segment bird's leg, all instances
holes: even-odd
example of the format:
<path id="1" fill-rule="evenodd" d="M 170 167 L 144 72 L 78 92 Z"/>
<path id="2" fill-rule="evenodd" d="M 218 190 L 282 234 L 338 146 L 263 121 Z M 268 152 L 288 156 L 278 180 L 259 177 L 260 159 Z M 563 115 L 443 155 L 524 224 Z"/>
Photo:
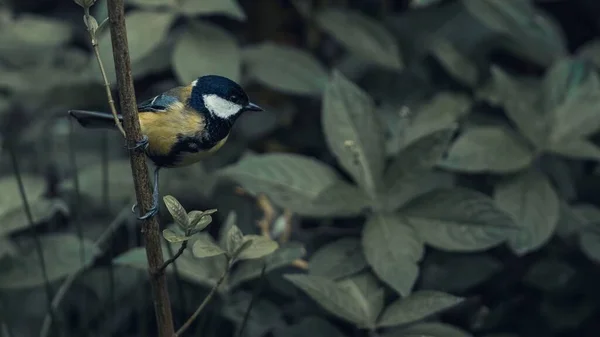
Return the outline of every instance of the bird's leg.
<path id="1" fill-rule="evenodd" d="M 149 218 L 157 214 L 159 207 L 159 171 L 160 167 L 156 167 L 154 171 L 153 194 L 153 203 L 151 207 L 147 213 L 141 216 L 137 217 L 140 220 L 144 220 Z M 136 213 L 135 209 L 138 207 L 136 202 L 132 207 L 132 212 Z"/>
<path id="2" fill-rule="evenodd" d="M 142 139 L 140 141 L 136 142 L 136 145 L 132 147 L 128 147 L 129 150 L 136 150 L 141 148 L 144 150 L 146 150 L 148 148 L 149 142 L 147 135 L 142 135 Z"/>

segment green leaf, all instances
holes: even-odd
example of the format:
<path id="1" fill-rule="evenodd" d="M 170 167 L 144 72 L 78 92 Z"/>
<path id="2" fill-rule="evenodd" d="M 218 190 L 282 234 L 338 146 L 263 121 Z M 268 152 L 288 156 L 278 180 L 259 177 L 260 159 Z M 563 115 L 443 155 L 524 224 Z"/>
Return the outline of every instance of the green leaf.
<path id="1" fill-rule="evenodd" d="M 277 90 L 292 94 L 320 96 L 322 93 L 328 81 L 328 74 L 326 68 L 322 65 L 311 55 L 305 51 L 297 48 L 268 42 L 263 43 L 246 48 L 243 52 L 243 59 L 248 68 L 248 76 L 267 86 Z"/>
<path id="2" fill-rule="evenodd" d="M 192 249 L 193 255 L 197 258 L 201 258 L 214 256 L 224 254 L 226 253 L 212 238 L 209 234 L 205 233 L 199 234 L 197 239 L 194 243 Z"/>
<path id="3" fill-rule="evenodd" d="M 352 275 L 364 269 L 367 265 L 362 249 L 360 240 L 353 238 L 341 238 L 325 245 L 320 248 L 310 257 L 308 269 L 310 274 L 326 277 L 335 280 Z"/>
<path id="4" fill-rule="evenodd" d="M 592 62 L 596 67 L 600 67 L 600 39 L 594 39 L 584 44 L 578 48 L 576 53 L 578 58 L 586 60 Z"/>
<path id="5" fill-rule="evenodd" d="M 290 265 L 294 261 L 303 257 L 307 252 L 301 244 L 293 243 L 287 243 L 285 246 L 281 246 L 271 254 L 261 258 L 241 261 L 231 274 L 231 278 L 229 280 L 231 287 L 236 287 L 243 282 L 259 277 L 264 263 L 266 263 L 265 273 L 268 273 L 276 269 Z"/>
<path id="6" fill-rule="evenodd" d="M 512 52 L 545 66 L 549 66 L 554 61 L 567 54 L 566 41 L 558 25 L 554 23 L 550 17 L 541 12 L 536 10 L 533 4 L 526 1 L 516 0 L 463 0 L 463 3 L 468 11 L 484 25 L 510 39 L 509 43 L 506 47 Z"/>
<path id="7" fill-rule="evenodd" d="M 169 212 L 172 216 L 175 222 L 180 228 L 184 230 L 190 227 L 190 220 L 186 211 L 176 198 L 170 195 L 163 196 L 163 200 Z"/>
<path id="8" fill-rule="evenodd" d="M 261 235 L 245 235 L 243 238 L 243 242 L 251 241 L 252 242 L 247 248 L 243 249 L 237 257 L 238 259 L 242 260 L 259 258 L 270 254 L 274 252 L 279 246 L 277 242 L 273 240 L 268 237 Z"/>
<path id="9" fill-rule="evenodd" d="M 591 260 L 597 263 L 600 263 L 600 221 L 597 221 L 594 226 L 590 226 L 582 231 L 579 236 L 579 244 L 583 253 Z"/>
<path id="10" fill-rule="evenodd" d="M 399 299 L 387 306 L 377 323 L 377 327 L 385 327 L 401 325 L 412 323 L 423 319 L 434 314 L 437 314 L 458 304 L 464 300 L 464 298 L 454 296 L 443 292 L 423 290 L 415 292 L 407 297 Z"/>
<path id="11" fill-rule="evenodd" d="M 16 253 L 17 252 L 17 248 L 16 247 L 9 239 L 4 237 L 0 237 L 0 259 L 6 255 L 12 255 Z"/>
<path id="12" fill-rule="evenodd" d="M 304 337 L 308 336 L 317 337 L 346 337 L 338 328 L 325 319 L 317 316 L 302 317 L 299 322 L 295 324 L 289 325 L 275 329 L 273 332 L 274 337 Z"/>
<path id="13" fill-rule="evenodd" d="M 538 249 L 550 239 L 556 228 L 559 218 L 559 200 L 553 187 L 545 176 L 530 169 L 498 185 L 494 194 L 494 198 L 498 206 L 513 216 L 517 224 L 521 229 L 509 237 L 509 245 L 516 254 L 522 255 Z"/>
<path id="14" fill-rule="evenodd" d="M 322 122 L 327 143 L 341 165 L 350 173 L 357 183 L 369 193 L 373 193 L 381 187 L 381 180 L 384 168 L 384 142 L 382 128 L 375 114 L 375 108 L 373 100 L 361 89 L 338 72 L 334 71 L 331 79 L 327 86 L 323 100 L 322 117 Z"/>
<path id="15" fill-rule="evenodd" d="M 571 140 L 566 140 L 560 143 L 551 144 L 547 150 L 553 153 L 566 157 L 575 159 L 600 160 L 600 148 L 591 141 L 583 139 L 575 139 Z"/>
<path id="16" fill-rule="evenodd" d="M 246 20 L 246 16 L 242 9 L 236 0 L 205 0 L 201 1 L 195 0 L 181 0 L 176 2 L 179 10 L 184 15 L 217 15 L 215 14 L 224 15 L 242 21 Z"/>
<path id="17" fill-rule="evenodd" d="M 190 225 L 194 232 L 199 232 L 206 228 L 212 221 L 212 217 L 210 214 L 216 213 L 217 209 L 213 209 L 205 211 L 192 211 L 188 213 Z"/>
<path id="18" fill-rule="evenodd" d="M 353 294 L 359 304 L 367 315 L 364 320 L 368 323 L 365 327 L 371 330 L 375 328 L 377 319 L 383 308 L 384 304 L 384 289 L 376 277 L 371 272 L 367 271 L 353 276 L 340 281 L 338 285 L 346 289 Z"/>
<path id="19" fill-rule="evenodd" d="M 505 173 L 517 171 L 527 167 L 532 163 L 533 157 L 533 153 L 526 143 L 521 140 L 518 135 L 501 126 L 483 126 L 479 127 L 472 127 L 463 132 L 459 137 L 452 145 L 446 158 L 440 162 L 441 166 L 447 169 L 473 173 L 491 172 L 498 173 Z"/>
<path id="20" fill-rule="evenodd" d="M 403 67 L 403 63 L 396 40 L 380 23 L 372 19 L 357 11 L 329 8 L 318 13 L 316 18 L 318 25 L 352 53 L 376 64 L 394 69 L 399 70 Z"/>
<path id="21" fill-rule="evenodd" d="M 405 217 L 398 215 L 387 215 L 375 214 L 369 218 L 363 229 L 362 243 L 366 260 L 380 278 L 403 296 L 409 295 L 417 278 L 419 270 L 417 263 L 422 259 L 424 248 L 423 243 L 413 229 L 407 223 Z"/>
<path id="22" fill-rule="evenodd" d="M 466 115 L 470 110 L 473 103 L 471 99 L 466 95 L 447 92 L 440 92 L 431 99 L 427 101 L 415 109 L 413 113 L 414 117 L 411 117 L 410 123 L 405 130 L 403 145 L 406 146 L 432 133 L 447 129 L 455 128 L 457 120 Z"/>
<path id="23" fill-rule="evenodd" d="M 379 210 L 390 211 L 395 211 L 407 203 L 418 197 L 440 188 L 451 188 L 455 186 L 455 175 L 448 172 L 426 171 L 421 174 L 416 174 L 404 177 L 395 181 L 394 185 L 389 185 L 386 191 L 378 198 L 379 204 L 377 205 Z"/>
<path id="24" fill-rule="evenodd" d="M 534 287 L 542 291 L 551 292 L 556 291 L 558 292 L 564 290 L 573 279 L 576 273 L 575 269 L 569 265 L 566 261 L 553 257 L 540 260 L 534 263 L 527 272 L 523 280 L 524 284 Z"/>
<path id="25" fill-rule="evenodd" d="M 491 66 L 491 73 L 492 76 L 491 81 L 493 99 L 492 100 L 495 105 L 497 100 L 503 105 L 508 116 L 516 125 L 523 135 L 533 144 L 539 148 L 543 147 L 550 129 L 546 114 L 542 110 L 538 103 L 539 99 L 539 81 L 536 79 L 511 76 L 497 66 Z"/>
<path id="26" fill-rule="evenodd" d="M 222 169 L 218 174 L 233 179 L 239 183 L 252 194 L 265 193 L 277 205 L 300 215 L 311 216 L 328 216 L 360 212 L 366 205 L 365 199 L 361 197 L 360 191 L 343 182 L 334 170 L 328 166 L 312 158 L 295 154 L 274 153 L 247 157 L 235 164 Z M 338 196 L 346 196 L 349 200 L 341 200 Z"/>
<path id="27" fill-rule="evenodd" d="M 244 241 L 243 235 L 241 231 L 237 225 L 232 224 L 227 231 L 226 236 L 225 247 L 223 247 L 229 255 L 233 255 L 243 245 Z"/>
<path id="28" fill-rule="evenodd" d="M 407 204 L 399 212 L 408 218 L 407 222 L 413 226 L 417 233 L 425 242 L 433 247 L 441 250 L 463 252 L 485 250 L 503 242 L 516 230 L 517 226 L 509 215 L 496 207 L 494 200 L 481 193 L 463 188 L 453 188 L 434 191 L 420 197 Z"/>
<path id="29" fill-rule="evenodd" d="M 283 275 L 284 277 L 303 291 L 331 314 L 349 322 L 361 326 L 369 326 L 368 318 L 370 314 L 367 308 L 362 301 L 362 296 L 356 288 L 352 288 L 346 285 L 342 285 L 323 277 L 312 275 L 292 274 Z"/>
<path id="30" fill-rule="evenodd" d="M 209 74 L 214 74 L 227 77 L 235 81 L 239 81 L 240 77 L 241 53 L 236 40 L 230 33 L 218 26 L 198 21 L 194 21 L 192 24 L 188 24 L 177 40 L 174 49 L 172 56 L 172 62 L 174 71 L 181 83 L 190 83 L 202 75 Z"/>
<path id="31" fill-rule="evenodd" d="M 101 251 L 89 240 L 80 241 L 78 237 L 70 234 L 46 234 L 40 237 L 42 251 L 48 279 L 51 282 L 57 281 L 79 270 L 88 266 Z M 0 276 L 0 289 L 9 289 L 30 288 L 40 286 L 44 284 L 44 279 L 37 253 L 34 247 L 30 247 L 19 254 L 4 258 L 0 263 L 2 264 Z"/>
<path id="32" fill-rule="evenodd" d="M 23 13 L 14 18 L 4 23 L 0 32 L 0 51 L 4 56 L 4 52 L 11 50 L 16 50 L 24 48 L 39 48 L 40 52 L 44 48 L 52 48 L 62 46 L 69 42 L 73 36 L 73 31 L 71 25 L 66 21 L 39 15 L 32 15 L 27 13 Z"/>
<path id="33" fill-rule="evenodd" d="M 503 266 L 501 262 L 487 254 L 477 253 L 459 253 L 437 252 L 438 253 L 427 258 L 421 268 L 419 285 L 420 289 L 433 289 L 453 293 L 463 293 L 489 279 L 496 273 L 502 270 Z"/>
<path id="34" fill-rule="evenodd" d="M 420 323 L 408 326 L 408 327 L 393 330 L 382 335 L 382 337 L 473 337 L 471 334 L 461 329 L 445 323 L 428 322 L 426 323 Z"/>
<path id="35" fill-rule="evenodd" d="M 429 48 L 435 57 L 449 73 L 461 83 L 470 87 L 476 87 L 479 77 L 479 72 L 475 64 L 459 51 L 456 46 L 446 39 L 437 38 L 439 39 L 434 39 Z"/>
<path id="36" fill-rule="evenodd" d="M 187 236 L 177 227 L 173 227 L 175 228 L 167 228 L 162 231 L 162 236 L 163 234 L 164 239 L 172 243 L 177 243 L 189 240 L 192 236 Z"/>

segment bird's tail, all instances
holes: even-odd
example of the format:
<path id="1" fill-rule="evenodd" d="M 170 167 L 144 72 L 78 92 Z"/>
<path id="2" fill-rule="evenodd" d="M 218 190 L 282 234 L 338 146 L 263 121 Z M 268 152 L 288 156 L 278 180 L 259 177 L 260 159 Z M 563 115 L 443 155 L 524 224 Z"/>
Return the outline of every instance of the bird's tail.
<path id="1" fill-rule="evenodd" d="M 115 122 L 112 113 L 108 112 L 104 112 L 83 110 L 70 110 L 69 114 L 77 120 L 80 125 L 86 128 L 100 128 L 105 129 L 116 128 Z M 122 115 L 117 115 L 117 116 L 122 123 Z"/>

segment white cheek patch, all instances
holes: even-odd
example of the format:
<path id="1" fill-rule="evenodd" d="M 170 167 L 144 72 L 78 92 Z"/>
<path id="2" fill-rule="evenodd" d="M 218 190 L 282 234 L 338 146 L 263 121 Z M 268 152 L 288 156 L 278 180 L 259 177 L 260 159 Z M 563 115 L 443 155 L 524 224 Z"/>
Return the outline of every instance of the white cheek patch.
<path id="1" fill-rule="evenodd" d="M 196 86 L 198 80 L 197 79 L 191 82 L 191 86 L 194 87 Z"/>
<path id="2" fill-rule="evenodd" d="M 240 105 L 227 100 L 213 94 L 208 95 L 203 95 L 204 104 L 207 109 L 214 115 L 221 118 L 226 119 L 232 116 L 237 114 L 244 108 Z"/>

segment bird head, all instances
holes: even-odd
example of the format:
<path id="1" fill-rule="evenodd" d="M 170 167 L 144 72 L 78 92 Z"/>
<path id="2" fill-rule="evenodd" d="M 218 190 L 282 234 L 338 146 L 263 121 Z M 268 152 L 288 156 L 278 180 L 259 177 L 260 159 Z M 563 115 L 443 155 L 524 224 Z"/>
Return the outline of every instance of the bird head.
<path id="1" fill-rule="evenodd" d="M 207 75 L 198 78 L 191 83 L 192 88 L 190 102 L 191 107 L 199 111 L 207 111 L 212 117 L 227 120 L 233 120 L 246 111 L 262 111 L 263 109 L 257 105 L 250 102 L 248 96 L 239 84 L 225 77 L 216 75 Z"/>

